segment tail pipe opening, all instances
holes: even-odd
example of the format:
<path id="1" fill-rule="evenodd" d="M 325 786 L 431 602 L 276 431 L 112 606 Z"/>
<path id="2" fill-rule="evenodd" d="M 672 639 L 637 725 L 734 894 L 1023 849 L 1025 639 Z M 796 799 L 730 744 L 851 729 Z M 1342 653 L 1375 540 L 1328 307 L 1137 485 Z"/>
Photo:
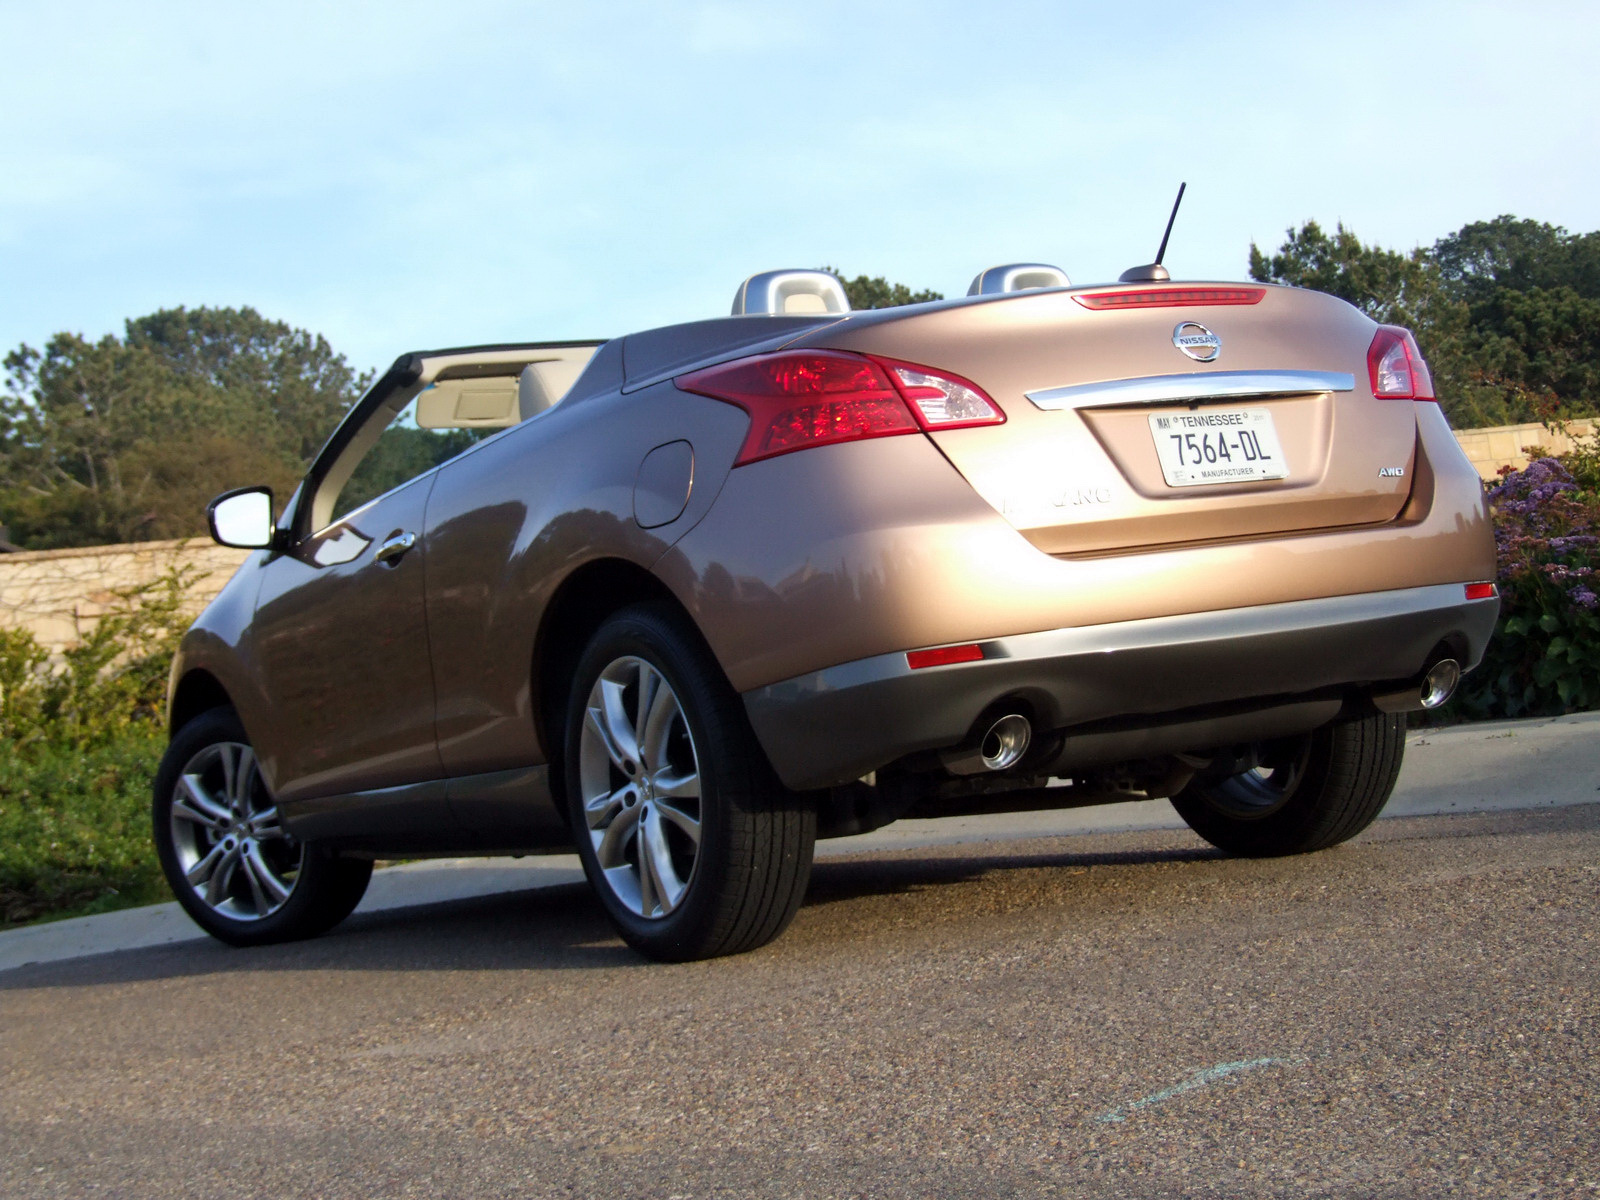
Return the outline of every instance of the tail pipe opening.
<path id="1" fill-rule="evenodd" d="M 1029 717 L 1011 710 L 986 723 L 980 722 L 980 734 L 966 744 L 941 754 L 941 762 L 952 774 L 965 775 L 1006 771 L 1020 763 L 1027 754 L 1033 739 L 1032 725 Z"/>
<path id="2" fill-rule="evenodd" d="M 1372 701 L 1381 711 L 1392 713 L 1432 710 L 1443 706 L 1455 692 L 1463 675 L 1462 663 L 1451 652 L 1443 652 L 1433 659 L 1416 680 L 1399 688 L 1374 692 Z"/>

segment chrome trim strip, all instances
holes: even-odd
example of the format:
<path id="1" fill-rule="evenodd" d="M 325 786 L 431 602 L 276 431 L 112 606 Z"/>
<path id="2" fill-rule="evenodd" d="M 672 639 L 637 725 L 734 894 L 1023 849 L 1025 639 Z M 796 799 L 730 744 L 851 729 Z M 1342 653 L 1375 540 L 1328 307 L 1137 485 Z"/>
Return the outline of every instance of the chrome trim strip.
<path id="1" fill-rule="evenodd" d="M 1112 405 L 1151 404 L 1259 396 L 1354 391 L 1355 379 L 1352 373 L 1296 370 L 1249 370 L 1226 372 L 1196 372 L 1105 381 L 1045 389 L 1026 393 L 1027 399 L 1043 411 L 1074 409 L 1090 403 Z"/>

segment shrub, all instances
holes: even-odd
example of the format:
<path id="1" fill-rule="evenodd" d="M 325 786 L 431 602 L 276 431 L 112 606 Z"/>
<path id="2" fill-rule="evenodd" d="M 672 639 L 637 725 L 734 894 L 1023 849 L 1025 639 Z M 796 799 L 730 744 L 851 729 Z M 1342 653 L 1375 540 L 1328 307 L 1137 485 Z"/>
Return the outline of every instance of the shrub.
<path id="1" fill-rule="evenodd" d="M 122 590 L 86 639 L 53 662 L 26 630 L 0 630 L 0 737 L 8 751 L 0 760 L 0 917 L 6 925 L 65 910 L 114 907 L 160 898 L 161 888 L 148 826 L 149 786 L 166 740 L 162 719 L 166 679 L 175 647 L 188 623 L 185 600 L 194 574 L 176 568 L 151 584 Z"/>
<path id="2" fill-rule="evenodd" d="M 116 731 L 90 747 L 37 744 L 29 754 L 0 757 L 0 917 L 7 926 L 55 913 L 98 910 L 165 899 L 164 885 L 155 859 L 149 828 L 150 782 L 165 744 L 164 730 L 149 722 Z"/>
<path id="3" fill-rule="evenodd" d="M 1481 666 L 1467 678 L 1451 709 L 1458 715 L 1477 718 L 1555 715 L 1600 707 L 1600 487 L 1600 441 L 1599 437 L 1562 459 L 1542 457 L 1521 471 L 1511 471 L 1488 493 L 1494 517 L 1502 608 L 1500 620 Z"/>

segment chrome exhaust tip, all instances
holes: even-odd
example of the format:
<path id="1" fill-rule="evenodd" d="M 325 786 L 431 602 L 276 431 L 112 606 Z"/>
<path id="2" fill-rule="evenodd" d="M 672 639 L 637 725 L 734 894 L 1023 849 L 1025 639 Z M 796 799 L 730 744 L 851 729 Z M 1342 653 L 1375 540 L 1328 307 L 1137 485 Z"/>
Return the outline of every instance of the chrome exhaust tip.
<path id="1" fill-rule="evenodd" d="M 980 756 L 984 768 L 990 771 L 1003 771 L 1017 764 L 1025 755 L 1031 742 L 1031 725 L 1027 718 L 1019 714 L 1013 713 L 1000 717 L 985 733 L 980 744 Z"/>
<path id="2" fill-rule="evenodd" d="M 1452 658 L 1444 658 L 1435 663 L 1423 677 L 1419 698 L 1422 709 L 1429 710 L 1438 708 L 1448 701 L 1456 689 L 1462 676 L 1460 664 Z"/>
<path id="3" fill-rule="evenodd" d="M 944 768 L 954 775 L 965 776 L 1004 771 L 1018 764 L 1026 754 L 1032 741 L 1032 729 L 1030 720 L 1019 713 L 1008 713 L 997 718 L 977 737 L 964 742 L 961 746 L 942 751 L 938 757 Z"/>

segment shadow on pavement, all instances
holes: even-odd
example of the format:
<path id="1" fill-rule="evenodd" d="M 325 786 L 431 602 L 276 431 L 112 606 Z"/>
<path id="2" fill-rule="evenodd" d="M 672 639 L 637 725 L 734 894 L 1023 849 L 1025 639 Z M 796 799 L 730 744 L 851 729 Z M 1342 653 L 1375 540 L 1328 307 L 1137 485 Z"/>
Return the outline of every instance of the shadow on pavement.
<path id="1" fill-rule="evenodd" d="M 0 974 L 0 992 L 268 971 L 418 971 L 648 969 L 651 965 L 617 938 L 586 884 L 571 884 L 355 915 L 323 938 L 277 946 L 238 949 L 207 939 L 16 968 Z M 1207 848 L 1171 848 L 1146 851 L 1087 853 L 1044 852 L 941 855 L 937 857 L 865 856 L 824 860 L 815 865 L 806 907 L 834 905 L 868 897 L 955 888 L 999 871 L 1123 866 L 1203 860 L 1219 857 Z"/>
<path id="2" fill-rule="evenodd" d="M 822 860 L 815 865 L 805 903 L 807 907 L 849 901 L 871 896 L 899 894 L 971 882 L 994 872 L 1010 870 L 1079 869 L 1101 866 L 1130 866 L 1219 859 L 1224 856 L 1207 846 L 1137 851 L 1077 853 L 1061 852 L 962 854 L 935 857 L 853 858 Z M 926 849 L 915 853 L 930 854 Z"/>

